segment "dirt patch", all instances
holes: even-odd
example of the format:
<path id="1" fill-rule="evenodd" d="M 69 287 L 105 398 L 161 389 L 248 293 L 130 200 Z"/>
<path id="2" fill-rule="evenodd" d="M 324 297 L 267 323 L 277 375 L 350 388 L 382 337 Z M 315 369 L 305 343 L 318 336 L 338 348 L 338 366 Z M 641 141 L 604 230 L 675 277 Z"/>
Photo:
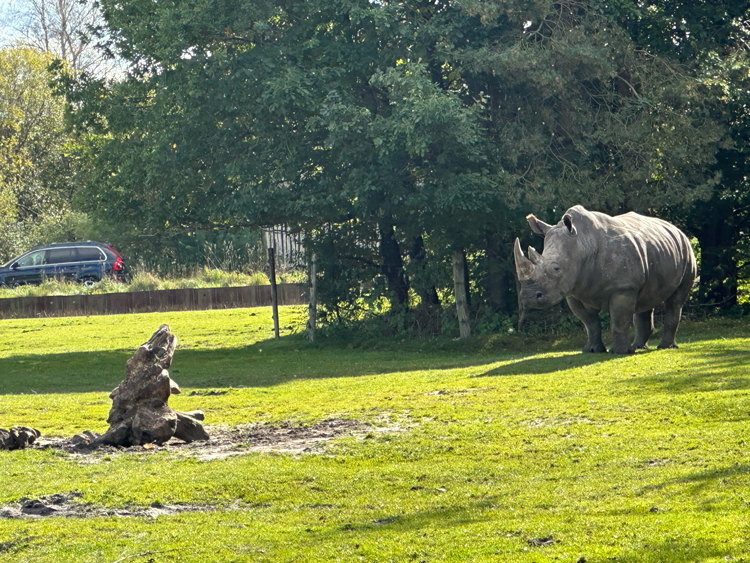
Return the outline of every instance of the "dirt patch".
<path id="1" fill-rule="evenodd" d="M 289 422 L 284 422 L 273 424 L 253 424 L 230 427 L 213 427 L 208 429 L 211 439 L 207 442 L 177 443 L 164 445 L 180 451 L 195 455 L 198 459 L 205 460 L 219 459 L 254 451 L 297 453 L 313 453 L 322 451 L 323 443 L 334 438 L 345 436 L 362 435 L 374 430 L 370 425 L 348 419 L 330 419 L 309 425 L 300 425 Z"/>
<path id="2" fill-rule="evenodd" d="M 209 505 L 191 504 L 163 504 L 155 501 L 148 507 L 107 508 L 81 502 L 82 493 L 75 491 L 67 493 L 59 493 L 33 498 L 22 498 L 16 503 L 0 507 L 0 518 L 31 518 L 54 517 L 83 518 L 104 516 L 141 517 L 155 518 L 159 516 L 185 512 L 208 511 L 213 510 L 217 507 Z"/>
<path id="3" fill-rule="evenodd" d="M 81 463 L 96 463 L 106 456 L 117 455 L 145 455 L 159 451 L 166 451 L 206 460 L 220 459 L 259 451 L 297 453 L 316 453 L 324 451 L 325 442 L 334 438 L 346 436 L 357 436 L 363 439 L 378 433 L 398 432 L 407 429 L 399 425 L 375 426 L 351 419 L 333 418 L 308 425 L 289 422 L 248 424 L 231 427 L 217 426 L 207 427 L 210 437 L 208 441 L 187 443 L 174 439 L 161 446 L 149 445 L 124 448 L 105 446 L 89 451 L 80 441 L 68 438 L 42 438 L 29 447 L 38 449 L 51 448 L 63 450 L 78 458 Z M 0 507 L 0 520 L 7 518 L 35 518 L 54 517 L 83 518 L 107 516 L 155 518 L 159 516 L 184 512 L 211 511 L 226 507 L 204 504 L 165 504 L 156 502 L 147 507 L 108 508 L 80 501 L 83 495 L 79 490 L 31 498 L 22 498 L 16 503 Z M 231 505 L 232 509 L 243 509 L 238 505 Z M 252 509 L 256 505 L 244 507 Z"/>
<path id="4" fill-rule="evenodd" d="M 211 438 L 207 441 L 198 441 L 187 443 L 174 439 L 160 446 L 149 444 L 127 448 L 104 446 L 94 450 L 88 449 L 87 445 L 74 438 L 69 439 L 41 438 L 34 444 L 33 448 L 51 448 L 64 450 L 72 454 L 88 456 L 98 453 L 109 454 L 166 451 L 183 454 L 203 460 L 214 460 L 259 451 L 293 453 L 315 453 L 323 451 L 325 442 L 334 438 L 346 436 L 364 436 L 370 433 L 390 432 L 399 431 L 400 427 L 377 427 L 355 420 L 339 418 L 332 418 L 312 424 L 299 424 L 290 422 L 245 424 L 231 427 L 218 425 L 205 427 Z"/>

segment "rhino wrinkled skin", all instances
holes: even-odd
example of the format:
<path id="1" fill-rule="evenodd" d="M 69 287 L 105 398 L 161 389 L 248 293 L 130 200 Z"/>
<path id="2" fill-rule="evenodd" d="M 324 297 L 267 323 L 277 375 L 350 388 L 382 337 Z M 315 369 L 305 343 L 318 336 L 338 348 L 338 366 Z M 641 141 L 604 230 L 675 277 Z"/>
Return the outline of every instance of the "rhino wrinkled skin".
<path id="1" fill-rule="evenodd" d="M 517 237 L 514 248 L 516 271 L 520 286 L 519 301 L 522 308 L 547 308 L 565 299 L 573 312 L 585 325 L 588 337 L 584 352 L 606 352 L 601 336 L 600 310 L 609 310 L 613 343 L 609 352 L 620 354 L 631 353 L 638 348 L 645 348 L 653 330 L 653 308 L 664 303 L 662 338 L 658 348 L 676 348 L 675 337 L 683 306 L 688 297 L 697 274 L 696 260 L 689 240 L 683 232 L 668 222 L 631 212 L 613 217 L 576 206 L 569 209 L 557 225 L 549 225 L 531 215 L 526 217 L 532 230 L 544 236 L 544 249 L 541 255 L 531 246 L 528 250 L 528 258 L 524 255 Z M 635 323 L 635 340 L 631 343 L 627 337 L 631 322 Z"/>

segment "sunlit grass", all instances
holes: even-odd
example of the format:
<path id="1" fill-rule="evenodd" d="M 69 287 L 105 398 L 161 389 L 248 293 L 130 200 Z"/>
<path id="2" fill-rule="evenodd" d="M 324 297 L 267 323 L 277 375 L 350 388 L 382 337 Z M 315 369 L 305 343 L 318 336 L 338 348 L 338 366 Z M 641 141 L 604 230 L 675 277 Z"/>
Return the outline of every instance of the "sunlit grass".
<path id="1" fill-rule="evenodd" d="M 184 391 L 169 403 L 183 410 L 203 408 L 207 425 L 291 420 L 303 424 L 334 417 L 353 418 L 390 431 L 333 440 L 321 454 L 249 454 L 206 463 L 167 452 L 82 457 L 48 451 L 0 452 L 0 504 L 54 492 L 82 491 L 82 501 L 105 506 L 147 506 L 152 503 L 207 503 L 212 511 L 157 518 L 120 518 L 0 520 L 0 555 L 10 561 L 191 561 L 551 561 L 710 562 L 748 559 L 750 463 L 747 458 L 747 426 L 750 415 L 750 377 L 747 373 L 750 326 L 740 321 L 683 324 L 679 350 L 641 352 L 629 357 L 578 354 L 582 334 L 551 342 L 504 335 L 499 352 L 492 340 L 384 342 L 378 348 L 344 348 L 324 341 L 310 346 L 303 333 L 304 307 L 282 309 L 282 326 L 296 327 L 278 342 L 270 340 L 270 310 L 256 309 L 61 319 L 0 321 L 0 427 L 28 423 L 51 435 L 66 436 L 87 428 L 102 431 L 110 403 L 107 394 L 122 379 L 125 359 L 161 322 L 169 322 L 180 341 L 171 372 Z M 227 390 L 223 395 L 190 395 L 190 390 Z M 552 536 L 553 543 L 538 548 L 529 540 Z"/>

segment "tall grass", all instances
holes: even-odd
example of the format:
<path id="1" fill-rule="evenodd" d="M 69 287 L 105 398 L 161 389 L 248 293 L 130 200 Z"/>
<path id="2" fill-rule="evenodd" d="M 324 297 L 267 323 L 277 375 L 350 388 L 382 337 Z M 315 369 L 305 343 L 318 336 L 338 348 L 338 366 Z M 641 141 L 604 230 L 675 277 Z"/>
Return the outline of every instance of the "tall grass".
<path id="1" fill-rule="evenodd" d="M 259 285 L 271 284 L 268 275 L 259 271 L 246 273 L 206 267 L 194 270 L 191 275 L 180 277 L 161 276 L 141 267 L 136 267 L 126 283 L 116 281 L 110 278 L 105 278 L 90 288 L 81 284 L 63 280 L 49 279 L 38 285 L 28 285 L 15 288 L 0 287 L 0 298 L 32 296 L 95 294 L 173 289 L 221 287 Z M 277 283 L 303 283 L 307 280 L 304 272 L 289 271 L 277 274 Z"/>

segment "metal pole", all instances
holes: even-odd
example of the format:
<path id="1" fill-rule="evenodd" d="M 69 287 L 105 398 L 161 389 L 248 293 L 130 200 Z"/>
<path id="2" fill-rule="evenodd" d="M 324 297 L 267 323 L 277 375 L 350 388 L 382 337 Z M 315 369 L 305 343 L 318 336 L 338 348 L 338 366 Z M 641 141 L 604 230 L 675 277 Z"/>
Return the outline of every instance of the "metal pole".
<path id="1" fill-rule="evenodd" d="M 275 255 L 274 248 L 272 245 L 268 250 L 268 257 L 270 269 L 271 294 L 272 296 L 272 307 L 275 339 L 279 339 L 279 322 L 278 307 L 277 290 L 275 264 Z"/>

